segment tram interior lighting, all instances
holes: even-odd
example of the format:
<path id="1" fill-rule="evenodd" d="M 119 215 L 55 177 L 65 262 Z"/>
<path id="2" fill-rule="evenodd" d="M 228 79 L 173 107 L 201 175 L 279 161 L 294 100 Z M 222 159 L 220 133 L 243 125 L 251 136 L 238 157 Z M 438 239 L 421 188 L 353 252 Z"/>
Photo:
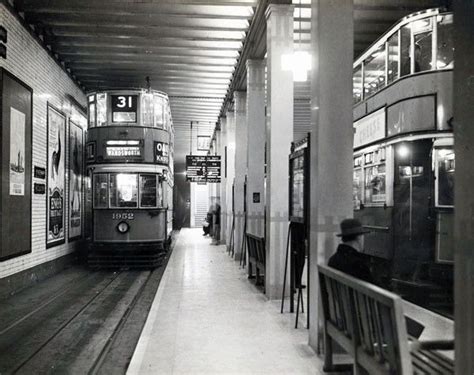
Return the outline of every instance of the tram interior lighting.
<path id="1" fill-rule="evenodd" d="M 397 148 L 397 152 L 398 156 L 402 158 L 406 158 L 410 153 L 410 151 L 407 145 L 403 144 Z"/>
<path id="2" fill-rule="evenodd" d="M 108 140 L 106 143 L 107 145 L 112 146 L 126 146 L 124 145 L 130 146 L 135 145 L 135 146 L 140 144 L 140 141 L 136 140 Z"/>

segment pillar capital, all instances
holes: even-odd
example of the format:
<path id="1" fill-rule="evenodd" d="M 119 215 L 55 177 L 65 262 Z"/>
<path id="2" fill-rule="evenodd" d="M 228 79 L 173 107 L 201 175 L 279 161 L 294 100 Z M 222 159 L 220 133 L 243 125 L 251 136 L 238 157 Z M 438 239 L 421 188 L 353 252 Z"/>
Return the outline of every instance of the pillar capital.
<path id="1" fill-rule="evenodd" d="M 234 105 L 235 113 L 244 113 L 246 110 L 246 101 L 247 93 L 244 91 L 235 91 L 234 94 Z"/>
<path id="2" fill-rule="evenodd" d="M 246 61 L 246 65 L 247 71 L 251 69 L 259 69 L 263 68 L 264 69 L 266 64 L 265 59 L 247 59 Z"/>

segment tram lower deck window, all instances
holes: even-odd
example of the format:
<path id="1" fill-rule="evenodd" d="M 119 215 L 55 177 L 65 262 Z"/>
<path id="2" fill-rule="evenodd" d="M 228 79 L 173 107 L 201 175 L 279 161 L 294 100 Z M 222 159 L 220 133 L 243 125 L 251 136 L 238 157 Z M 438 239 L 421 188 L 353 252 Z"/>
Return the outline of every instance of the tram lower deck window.
<path id="1" fill-rule="evenodd" d="M 109 184 L 110 192 L 110 208 L 138 208 L 138 178 L 137 174 L 117 173 L 119 174 L 110 174 L 110 186 Z"/>
<path id="2" fill-rule="evenodd" d="M 140 175 L 140 207 L 146 207 L 148 208 L 153 207 L 157 207 L 157 175 L 153 174 L 147 174 L 145 175 Z"/>

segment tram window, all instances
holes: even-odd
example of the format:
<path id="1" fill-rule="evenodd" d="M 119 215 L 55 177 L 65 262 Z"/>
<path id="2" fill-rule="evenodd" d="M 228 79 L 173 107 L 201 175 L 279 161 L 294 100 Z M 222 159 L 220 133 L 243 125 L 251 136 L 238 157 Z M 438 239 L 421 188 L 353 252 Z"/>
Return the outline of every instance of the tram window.
<path id="1" fill-rule="evenodd" d="M 419 33 L 414 36 L 415 44 L 414 49 L 414 53 L 415 63 L 414 72 L 419 72 L 429 70 L 431 70 L 432 62 L 432 30 L 427 32 Z"/>
<path id="2" fill-rule="evenodd" d="M 401 68 L 400 75 L 401 77 L 407 75 L 411 73 L 410 62 L 410 43 L 411 29 L 409 24 L 401 28 L 401 38 L 400 42 L 401 54 Z"/>
<path id="3" fill-rule="evenodd" d="M 94 174 L 94 190 L 93 188 L 94 194 L 94 208 L 107 208 L 107 174 Z"/>
<path id="4" fill-rule="evenodd" d="M 365 204 L 376 203 L 384 203 L 386 196 L 386 168 L 385 164 L 379 164 L 381 165 L 370 167 L 365 169 Z"/>
<path id="5" fill-rule="evenodd" d="M 399 68 L 399 41 L 398 32 L 397 32 L 389 38 L 387 42 L 388 44 L 388 83 L 392 82 L 398 78 Z"/>
<path id="6" fill-rule="evenodd" d="M 110 174 L 110 181 L 109 185 L 110 195 L 110 208 L 136 208 L 138 205 L 138 178 L 137 174 L 129 174 L 120 173 L 116 174 Z"/>
<path id="7" fill-rule="evenodd" d="M 364 97 L 368 97 L 378 91 L 385 86 L 385 45 L 382 45 L 368 58 L 365 60 L 364 67 Z"/>
<path id="8" fill-rule="evenodd" d="M 163 181 L 160 180 L 159 184 L 158 185 L 158 205 L 159 207 L 163 207 Z"/>
<path id="9" fill-rule="evenodd" d="M 353 196 L 354 210 L 359 210 L 361 207 L 362 200 L 363 194 L 363 173 L 362 169 L 355 169 L 353 175 Z"/>
<path id="10" fill-rule="evenodd" d="M 140 207 L 157 207 L 157 177 L 154 173 L 149 175 L 140 175 Z"/>
<path id="11" fill-rule="evenodd" d="M 96 104 L 94 103 L 89 103 L 88 116 L 89 114 L 88 122 L 88 126 L 91 127 L 95 127 L 96 117 L 96 111 L 95 113 Z"/>
<path id="12" fill-rule="evenodd" d="M 155 122 L 155 126 L 162 129 L 164 126 L 164 115 L 163 106 L 164 102 L 161 96 L 155 95 L 154 98 L 154 110 Z"/>
<path id="13" fill-rule="evenodd" d="M 97 94 L 97 126 L 106 126 L 107 124 L 107 94 L 103 93 L 104 94 Z"/>
<path id="14" fill-rule="evenodd" d="M 436 182 L 437 194 L 437 206 L 454 206 L 454 179 L 455 163 L 454 152 L 452 148 L 443 148 L 441 149 L 436 149 L 436 166 L 437 170 L 436 172 L 437 178 Z"/>
<path id="15" fill-rule="evenodd" d="M 154 123 L 153 102 L 153 94 L 144 93 L 142 96 L 141 110 L 142 122 L 144 126 L 153 127 Z"/>
<path id="16" fill-rule="evenodd" d="M 362 72 L 361 65 L 354 70 L 353 75 L 353 104 L 355 104 L 361 101 L 362 99 Z"/>
<path id="17" fill-rule="evenodd" d="M 453 36 L 453 17 L 451 13 L 447 15 L 439 15 L 437 18 L 438 22 L 437 37 L 437 56 L 436 69 L 453 68 L 453 53 L 454 49 Z"/>

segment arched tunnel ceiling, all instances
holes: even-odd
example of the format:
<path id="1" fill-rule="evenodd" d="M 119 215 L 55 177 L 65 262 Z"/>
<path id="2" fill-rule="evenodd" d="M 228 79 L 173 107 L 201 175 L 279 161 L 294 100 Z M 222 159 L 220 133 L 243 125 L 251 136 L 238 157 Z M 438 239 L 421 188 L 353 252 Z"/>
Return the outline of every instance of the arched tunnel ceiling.
<path id="1" fill-rule="evenodd" d="M 167 92 L 170 97 L 172 113 L 175 129 L 175 161 L 181 164 L 190 147 L 190 121 L 196 122 L 193 128 L 193 140 L 198 135 L 211 135 L 219 116 L 227 106 L 234 90 L 245 90 L 245 59 L 250 58 L 262 58 L 265 54 L 265 23 L 264 12 L 269 0 L 68 0 L 8 0 L 11 4 L 62 64 L 86 91 L 111 88 L 146 87 L 145 77 L 149 76 L 153 88 Z M 445 0 L 354 0 L 354 57 L 358 56 L 373 42 L 400 18 L 417 10 L 449 5 Z M 309 47 L 311 7 L 311 0 L 278 0 L 274 3 L 293 3 L 295 7 L 295 39 Z M 309 84 L 295 89 L 295 126 L 302 130 L 309 125 Z"/>

